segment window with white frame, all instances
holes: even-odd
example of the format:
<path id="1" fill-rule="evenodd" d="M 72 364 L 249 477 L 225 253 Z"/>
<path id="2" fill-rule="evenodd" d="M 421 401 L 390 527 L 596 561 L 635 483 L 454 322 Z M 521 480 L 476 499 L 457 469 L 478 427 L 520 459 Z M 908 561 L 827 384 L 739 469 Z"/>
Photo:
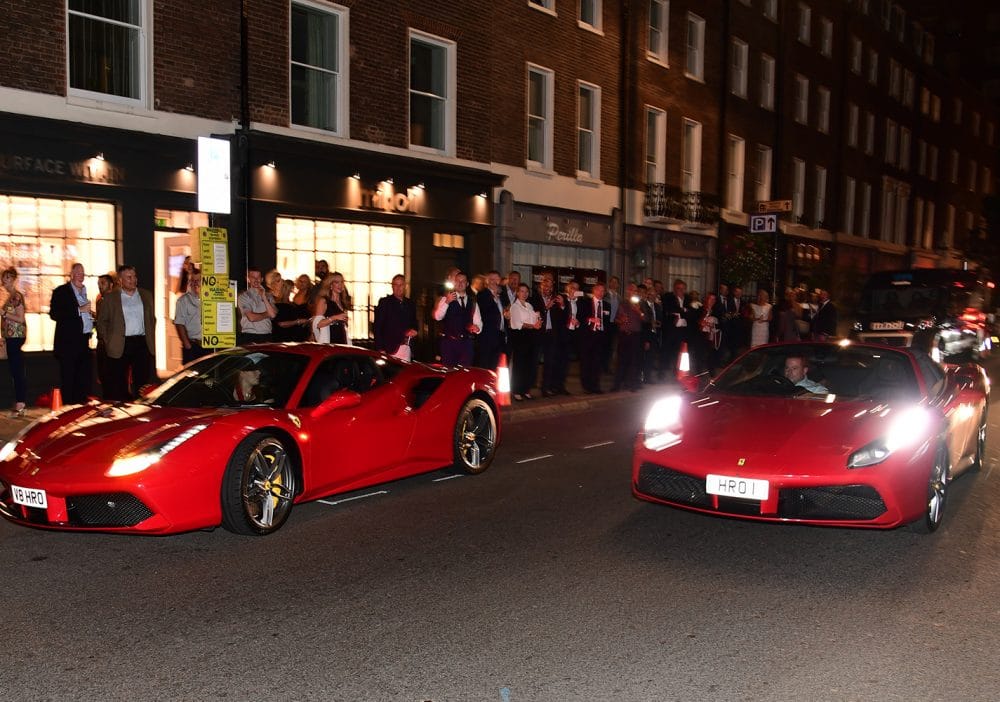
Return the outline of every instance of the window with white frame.
<path id="1" fill-rule="evenodd" d="M 578 141 L 577 174 L 596 179 L 600 177 L 600 125 L 601 91 L 598 86 L 578 81 Z"/>
<path id="2" fill-rule="evenodd" d="M 927 143 L 922 139 L 918 139 L 917 142 L 918 162 L 917 167 L 917 173 L 922 176 L 927 176 Z"/>
<path id="3" fill-rule="evenodd" d="M 734 95 L 745 98 L 747 95 L 748 71 L 748 46 L 746 42 L 734 37 L 731 43 L 731 91 Z"/>
<path id="4" fill-rule="evenodd" d="M 924 248 L 929 249 L 933 248 L 934 242 L 934 234 L 935 204 L 932 199 L 928 199 L 925 203 L 925 210 L 924 223 L 923 240 Z"/>
<path id="5" fill-rule="evenodd" d="M 851 102 L 848 106 L 848 119 L 847 142 L 848 146 L 854 148 L 858 146 L 859 127 L 860 117 L 860 110 L 858 104 Z"/>
<path id="6" fill-rule="evenodd" d="M 949 181 L 954 184 L 958 184 L 959 174 L 959 155 L 956 149 L 951 149 L 949 153 Z"/>
<path id="7" fill-rule="evenodd" d="M 354 309 L 350 316 L 348 334 L 351 339 L 369 339 L 372 334 L 371 325 L 377 300 L 390 293 L 392 276 L 405 272 L 405 231 L 398 227 L 286 217 L 278 217 L 276 221 L 276 254 L 277 268 L 289 277 L 303 272 L 312 271 L 315 260 L 328 260 L 331 269 L 342 273 L 347 287 L 351 294 Z"/>
<path id="8" fill-rule="evenodd" d="M 874 155 L 875 120 L 874 113 L 866 111 L 865 120 L 864 153 L 868 155 Z"/>
<path id="9" fill-rule="evenodd" d="M 698 192 L 701 188 L 702 127 L 701 123 L 685 118 L 683 126 L 682 163 L 682 192 Z"/>
<path id="10" fill-rule="evenodd" d="M 820 45 L 819 50 L 822 55 L 826 57 L 832 57 L 833 49 L 833 23 L 829 18 L 821 18 L 820 27 L 821 31 L 820 38 Z"/>
<path id="11" fill-rule="evenodd" d="M 664 64 L 668 63 L 669 2 L 670 0 L 650 0 L 649 7 L 649 19 L 647 57 Z"/>
<path id="12" fill-rule="evenodd" d="M 845 233 L 852 234 L 855 230 L 854 220 L 855 214 L 856 180 L 852 177 L 846 175 L 844 189 L 844 209 L 842 215 L 842 226 Z"/>
<path id="13" fill-rule="evenodd" d="M 817 130 L 823 133 L 829 133 L 830 129 L 830 102 L 831 94 L 829 89 L 821 86 L 817 88 Z"/>
<path id="14" fill-rule="evenodd" d="M 527 161 L 529 165 L 551 170 L 553 150 L 552 136 L 553 126 L 553 94 L 554 74 L 551 70 L 529 64 L 528 68 L 527 133 Z"/>
<path id="15" fill-rule="evenodd" d="M 695 14 L 687 13 L 687 41 L 686 64 L 686 75 L 696 80 L 704 81 L 704 52 L 705 30 L 705 20 Z"/>
<path id="16" fill-rule="evenodd" d="M 804 160 L 797 158 L 793 158 L 793 176 L 792 201 L 792 214 L 796 221 L 801 221 L 804 213 L 805 179 L 806 177 L 806 165 Z"/>
<path id="17" fill-rule="evenodd" d="M 761 54 L 760 61 L 761 74 L 760 95 L 760 106 L 765 109 L 770 110 L 774 110 L 775 98 L 775 59 L 769 55 Z"/>
<path id="18" fill-rule="evenodd" d="M 726 196 L 726 206 L 729 210 L 739 212 L 743 211 L 745 156 L 745 140 L 730 133 L 727 137 L 727 173 Z"/>
<path id="19" fill-rule="evenodd" d="M 891 28 L 893 33 L 896 37 L 897 41 L 903 42 L 905 37 L 906 14 L 902 7 L 897 4 L 892 4 L 892 24 Z"/>
<path id="20" fill-rule="evenodd" d="M 973 136 L 978 138 L 980 136 L 981 126 L 981 114 L 977 111 L 973 111 L 971 120 L 971 124 L 972 132 Z"/>
<path id="21" fill-rule="evenodd" d="M 100 95 L 102 99 L 115 98 L 124 103 L 147 103 L 147 88 L 149 21 L 149 5 L 147 0 L 117 0 L 113 2 L 95 2 L 91 0 L 67 0 L 67 58 L 68 82 L 70 93 Z"/>
<path id="22" fill-rule="evenodd" d="M 766 201 L 771 199 L 772 189 L 772 151 L 771 147 L 764 145 L 758 145 L 756 149 L 755 190 L 755 199 L 758 201 Z"/>
<path id="23" fill-rule="evenodd" d="M 827 178 L 827 168 L 820 166 L 816 166 L 815 171 L 815 189 L 814 212 L 814 225 L 818 228 L 826 228 L 826 200 Z"/>
<path id="24" fill-rule="evenodd" d="M 930 115 L 930 102 L 931 94 L 928 88 L 921 88 L 920 97 L 920 111 L 922 115 Z"/>
<path id="25" fill-rule="evenodd" d="M 929 148 L 929 166 L 928 175 L 931 180 L 936 180 L 938 176 L 938 159 L 939 151 L 937 146 L 931 145 Z"/>
<path id="26" fill-rule="evenodd" d="M 932 121 L 939 124 L 941 117 L 941 101 L 940 97 L 934 94 L 931 94 L 931 106 L 930 113 Z"/>
<path id="27" fill-rule="evenodd" d="M 864 182 L 861 188 L 861 203 L 860 218 L 858 223 L 857 232 L 859 236 L 865 237 L 869 237 L 870 231 L 872 187 L 870 183 Z"/>
<path id="28" fill-rule="evenodd" d="M 878 64 L 879 56 L 877 51 L 873 49 L 868 49 L 868 64 L 867 81 L 873 85 L 877 85 L 878 79 Z"/>
<path id="29" fill-rule="evenodd" d="M 666 114 L 664 110 L 646 106 L 645 158 L 645 182 L 647 186 L 654 183 L 663 183 L 665 179 L 665 166 Z"/>
<path id="30" fill-rule="evenodd" d="M 915 96 L 915 78 L 913 72 L 908 69 L 904 69 L 903 80 L 903 104 L 908 108 L 913 108 Z"/>
<path id="31" fill-rule="evenodd" d="M 992 175 L 991 168 L 985 165 L 982 170 L 982 195 L 990 195 L 992 190 Z"/>
<path id="32" fill-rule="evenodd" d="M 579 24 L 584 27 L 590 29 L 600 32 L 602 29 L 602 0 L 580 0 L 579 11 Z"/>
<path id="33" fill-rule="evenodd" d="M 796 122 L 803 125 L 808 123 L 809 79 L 800 74 L 796 74 L 794 80 L 794 92 L 793 115 Z"/>
<path id="34" fill-rule="evenodd" d="M 777 21 L 777 12 L 778 0 L 763 0 L 763 6 L 762 10 L 764 17 L 772 21 Z"/>
<path id="35" fill-rule="evenodd" d="M 455 43 L 411 30 L 410 35 L 410 130 L 409 141 L 410 145 L 450 154 L 454 153 L 455 129 L 455 98 L 456 88 Z"/>
<path id="36" fill-rule="evenodd" d="M 904 171 L 908 171 L 910 167 L 911 155 L 911 132 L 909 128 L 904 127 L 900 127 L 899 154 L 899 168 Z"/>
<path id="37" fill-rule="evenodd" d="M 811 8 L 807 5 L 800 2 L 798 5 L 797 28 L 797 37 L 798 41 L 806 45 L 810 44 L 811 38 Z"/>
<path id="38" fill-rule="evenodd" d="M 555 14 L 555 0 L 528 0 L 528 6 L 536 9 L 540 9 Z"/>
<path id="39" fill-rule="evenodd" d="M 890 59 L 889 74 L 889 96 L 897 100 L 902 100 L 902 66 L 894 59 Z"/>
<path id="40" fill-rule="evenodd" d="M 953 105 L 953 121 L 955 125 L 961 125 L 963 116 L 963 103 L 962 99 L 955 97 Z"/>
<path id="41" fill-rule="evenodd" d="M 986 126 L 985 135 L 986 141 L 989 146 L 994 146 L 995 136 L 995 127 L 994 122 L 989 121 Z"/>
<path id="42" fill-rule="evenodd" d="M 851 72 L 859 76 L 862 71 L 862 65 L 863 47 L 861 39 L 853 35 L 850 37 L 849 56 L 849 67 Z"/>
<path id="43" fill-rule="evenodd" d="M 348 12 L 346 8 L 297 1 L 291 4 L 290 72 L 290 103 L 292 124 L 320 129 L 339 134 L 346 134 L 347 92 L 349 83 L 344 74 L 348 64 L 346 38 L 349 34 L 347 27 Z"/>
<path id="44" fill-rule="evenodd" d="M 968 189 L 973 192 L 976 190 L 978 175 L 978 165 L 976 160 L 970 160 L 968 168 Z"/>
<path id="45" fill-rule="evenodd" d="M 886 119 L 885 146 L 885 162 L 889 164 L 896 164 L 898 160 L 898 129 L 897 124 L 894 120 Z"/>

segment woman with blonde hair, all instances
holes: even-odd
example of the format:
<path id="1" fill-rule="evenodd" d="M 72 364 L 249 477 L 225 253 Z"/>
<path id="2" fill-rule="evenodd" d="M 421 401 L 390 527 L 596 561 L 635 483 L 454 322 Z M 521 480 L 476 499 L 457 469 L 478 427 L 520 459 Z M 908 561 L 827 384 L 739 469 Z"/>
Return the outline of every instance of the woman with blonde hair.
<path id="1" fill-rule="evenodd" d="M 331 343 L 346 344 L 350 343 L 347 335 L 348 312 L 352 309 L 351 298 L 345 284 L 343 274 L 334 271 L 323 283 L 324 287 L 328 287 L 328 316 L 332 321 L 329 334 Z"/>
<path id="2" fill-rule="evenodd" d="M 22 349 L 26 336 L 25 302 L 23 294 L 16 287 L 18 272 L 14 267 L 6 268 L 0 276 L 7 298 L 2 309 L 2 321 L 0 321 L 0 332 L 2 332 L 2 342 L 5 347 L 14 388 L 16 402 L 10 417 L 24 417 L 26 408 L 27 384 Z"/>
<path id="3" fill-rule="evenodd" d="M 752 317 L 751 340 L 751 347 L 763 345 L 768 343 L 770 335 L 770 325 L 772 318 L 772 305 L 770 304 L 768 291 L 764 289 L 759 289 L 756 302 L 750 305 Z"/>

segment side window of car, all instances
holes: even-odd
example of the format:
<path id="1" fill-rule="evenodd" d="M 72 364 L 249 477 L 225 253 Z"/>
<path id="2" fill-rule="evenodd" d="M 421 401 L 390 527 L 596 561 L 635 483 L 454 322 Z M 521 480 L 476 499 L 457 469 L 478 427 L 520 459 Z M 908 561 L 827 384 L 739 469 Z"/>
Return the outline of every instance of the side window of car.
<path id="1" fill-rule="evenodd" d="M 316 369 L 303 395 L 300 406 L 305 407 L 314 407 L 320 404 L 336 391 L 343 389 L 353 389 L 355 374 L 353 361 L 348 358 L 334 358 L 325 359 Z"/>
<path id="2" fill-rule="evenodd" d="M 379 386 L 382 382 L 382 374 L 371 358 L 359 358 L 356 365 L 357 369 L 356 382 L 354 389 L 359 393 L 363 394 Z"/>
<path id="3" fill-rule="evenodd" d="M 938 394 L 941 390 L 944 377 L 944 373 L 940 366 L 936 363 L 927 355 L 921 352 L 915 352 L 914 356 L 917 362 L 917 365 L 926 387 L 928 396 L 932 397 Z"/>

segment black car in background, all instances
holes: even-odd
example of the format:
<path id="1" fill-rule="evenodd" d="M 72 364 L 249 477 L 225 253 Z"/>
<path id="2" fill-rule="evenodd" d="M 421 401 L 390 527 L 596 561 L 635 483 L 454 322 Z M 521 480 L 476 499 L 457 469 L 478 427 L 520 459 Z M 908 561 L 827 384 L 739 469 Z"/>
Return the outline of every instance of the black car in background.
<path id="1" fill-rule="evenodd" d="M 863 290 L 852 337 L 861 341 L 897 346 L 911 346 L 925 350 L 937 359 L 950 361 L 959 358 L 979 359 L 989 354 L 992 344 L 990 331 L 992 282 L 983 279 L 974 271 L 951 269 L 912 269 L 914 270 L 883 271 L 871 275 Z"/>

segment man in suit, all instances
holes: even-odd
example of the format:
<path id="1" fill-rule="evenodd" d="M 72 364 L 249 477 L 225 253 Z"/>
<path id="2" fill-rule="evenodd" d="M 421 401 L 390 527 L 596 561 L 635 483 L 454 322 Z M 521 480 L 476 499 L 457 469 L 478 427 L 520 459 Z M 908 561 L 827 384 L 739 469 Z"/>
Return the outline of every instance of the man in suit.
<path id="1" fill-rule="evenodd" d="M 724 304 L 725 316 L 720 318 L 722 321 L 722 344 L 725 351 L 725 363 L 733 359 L 749 346 L 750 328 L 752 322 L 747 316 L 749 309 L 749 302 L 743 298 L 741 285 L 732 285 L 732 295 L 727 298 Z"/>
<path id="2" fill-rule="evenodd" d="M 385 296 L 379 300 L 374 313 L 374 341 L 376 349 L 405 360 L 412 360 L 411 339 L 418 335 L 415 303 L 405 296 L 406 279 L 402 274 L 396 274 L 391 281 L 392 294 Z"/>
<path id="3" fill-rule="evenodd" d="M 479 333 L 482 327 L 481 315 L 474 298 L 468 292 L 468 279 L 464 273 L 458 272 L 452 277 L 454 288 L 439 299 L 434 311 L 435 320 L 442 323 L 438 326 L 441 338 L 440 349 L 441 363 L 450 366 L 472 366 L 474 354 L 474 336 Z"/>
<path id="4" fill-rule="evenodd" d="M 687 287 L 684 280 L 675 279 L 672 292 L 664 294 L 662 300 L 664 323 L 663 321 L 662 349 L 660 373 L 661 379 L 674 379 L 676 374 L 678 358 L 682 345 L 689 340 L 689 328 L 694 312 L 690 306 L 690 300 L 687 295 Z"/>
<path id="5" fill-rule="evenodd" d="M 612 390 L 617 391 L 623 388 L 636 392 L 640 386 L 640 369 L 643 338 L 644 313 L 642 307 L 642 295 L 640 289 L 644 292 L 645 286 L 639 286 L 630 282 L 626 288 L 626 297 L 619 306 L 615 322 L 619 329 L 617 345 L 618 358 Z"/>
<path id="6" fill-rule="evenodd" d="M 84 265 L 75 262 L 71 268 L 69 281 L 53 289 L 50 301 L 50 318 L 56 322 L 53 349 L 60 368 L 60 388 L 64 403 L 77 404 L 85 402 L 92 391 L 92 353 L 88 345 L 94 326 L 94 315 L 84 282 L 85 274 Z"/>
<path id="7" fill-rule="evenodd" d="M 541 389 L 543 396 L 549 397 L 559 393 L 563 374 L 560 364 L 563 354 L 561 344 L 565 341 L 563 330 L 566 324 L 565 299 L 554 291 L 554 277 L 552 273 L 544 273 L 541 277 L 538 294 L 533 302 L 541 322 L 540 340 L 543 368 Z"/>
<path id="8" fill-rule="evenodd" d="M 648 384 L 654 382 L 653 366 L 661 354 L 663 309 L 660 295 L 657 294 L 654 286 L 639 285 L 638 290 L 639 304 L 642 317 L 642 381 Z"/>
<path id="9" fill-rule="evenodd" d="M 605 285 L 599 282 L 593 286 L 590 298 L 583 298 L 578 305 L 578 318 L 581 332 L 581 383 L 585 392 L 592 394 L 601 394 L 600 378 L 608 330 L 612 324 L 610 309 L 605 298 Z"/>
<path id="10" fill-rule="evenodd" d="M 121 265 L 118 269 L 120 287 L 109 293 L 103 300 L 97 322 L 99 336 L 104 340 L 108 359 L 107 379 L 108 383 L 104 390 L 104 399 L 128 401 L 137 397 L 141 388 L 149 382 L 152 375 L 155 352 L 155 323 L 153 296 L 148 290 L 138 288 L 135 268 L 130 265 Z"/>
<path id="11" fill-rule="evenodd" d="M 495 371 L 499 363 L 499 356 L 502 352 L 506 352 L 506 322 L 503 315 L 504 305 L 501 298 L 500 281 L 500 275 L 498 271 L 492 270 L 486 274 L 486 285 L 476 296 L 477 305 L 482 321 L 482 328 L 478 338 L 477 360 L 476 366 Z"/>
<path id="12" fill-rule="evenodd" d="M 826 341 L 837 336 L 838 314 L 836 308 L 830 300 L 830 295 L 828 290 L 820 290 L 819 297 L 819 305 L 817 310 L 811 323 L 812 327 L 812 336 L 814 340 L 821 341 Z"/>
<path id="13" fill-rule="evenodd" d="M 570 361 L 572 357 L 579 357 L 579 342 L 580 332 L 579 309 L 583 293 L 579 289 L 579 285 L 575 280 L 567 282 L 564 289 L 565 309 L 565 324 L 561 327 L 557 364 L 557 375 L 555 379 L 556 387 L 552 390 L 557 394 L 566 395 L 570 394 L 565 385 Z"/>

